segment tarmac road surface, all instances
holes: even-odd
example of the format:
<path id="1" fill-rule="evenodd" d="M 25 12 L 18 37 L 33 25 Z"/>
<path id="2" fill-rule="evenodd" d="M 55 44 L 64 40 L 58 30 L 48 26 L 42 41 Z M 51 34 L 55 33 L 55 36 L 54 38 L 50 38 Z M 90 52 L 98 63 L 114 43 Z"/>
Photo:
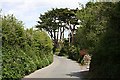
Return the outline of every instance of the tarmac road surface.
<path id="1" fill-rule="evenodd" d="M 41 69 L 37 70 L 29 75 L 28 75 L 23 78 L 80 78 L 80 72 L 82 71 L 86 71 L 89 69 L 84 68 L 82 69 L 79 64 L 75 61 L 73 61 L 69 59 L 65 58 L 67 57 L 62 57 L 54 55 L 54 59 L 53 63 L 46 67 Z"/>

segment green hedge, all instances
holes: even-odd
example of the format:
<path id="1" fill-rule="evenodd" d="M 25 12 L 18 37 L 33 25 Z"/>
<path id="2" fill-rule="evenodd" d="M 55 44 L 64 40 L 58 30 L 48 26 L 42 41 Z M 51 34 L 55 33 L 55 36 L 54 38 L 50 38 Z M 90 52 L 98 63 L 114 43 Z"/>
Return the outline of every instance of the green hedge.
<path id="1" fill-rule="evenodd" d="M 53 46 L 52 45 L 52 41 L 45 32 L 37 30 L 30 29 L 24 30 L 22 22 L 17 20 L 13 15 L 7 15 L 2 18 L 2 51 L 2 56 L 3 62 L 2 66 L 3 68 L 2 75 L 2 79 L 5 80 L 8 78 L 13 80 L 14 79 L 22 78 L 26 75 L 27 75 L 36 70 L 46 66 L 52 63 L 53 59 L 53 55 L 52 50 Z"/>
<path id="2" fill-rule="evenodd" d="M 90 66 L 90 77 L 91 79 L 89 80 L 94 80 L 91 78 L 101 78 L 108 79 L 106 78 L 111 79 L 119 79 L 120 73 L 120 22 L 119 24 L 120 20 L 120 2 L 116 3 L 111 5 L 113 5 L 111 9 L 109 10 L 112 11 L 108 13 L 110 13 L 110 19 L 108 23 L 108 30 L 107 28 L 105 35 L 104 33 L 103 37 L 100 38 L 100 42 L 98 44 L 95 49 L 95 53 L 93 54 Z"/>

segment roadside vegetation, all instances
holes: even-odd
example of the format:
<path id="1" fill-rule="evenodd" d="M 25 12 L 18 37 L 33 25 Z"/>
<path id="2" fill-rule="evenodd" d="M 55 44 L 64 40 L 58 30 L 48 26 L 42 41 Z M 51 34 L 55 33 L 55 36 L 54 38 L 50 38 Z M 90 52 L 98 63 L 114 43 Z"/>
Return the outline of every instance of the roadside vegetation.
<path id="1" fill-rule="evenodd" d="M 33 30 L 32 28 L 30 29 L 24 30 L 24 27 L 22 22 L 18 20 L 12 15 L 2 16 L 2 62 L 3 60 L 2 67 L 2 78 L 3 80 L 10 79 L 16 79 L 24 77 L 24 76 L 29 74 L 34 71 L 38 69 L 40 69 L 52 63 L 53 59 L 53 55 L 52 50 L 53 46 L 52 45 L 52 41 L 45 32 L 38 30 Z"/>
<path id="2" fill-rule="evenodd" d="M 71 59 L 75 60 L 80 63 L 83 64 L 83 56 L 87 54 L 88 54 L 93 57 L 92 58 L 90 66 L 90 70 L 89 73 L 90 73 L 89 77 L 92 78 L 115 78 L 119 77 L 119 69 L 120 65 L 119 65 L 120 47 L 119 43 L 120 37 L 120 32 L 119 34 L 120 28 L 119 29 L 120 25 L 119 26 L 120 19 L 120 2 L 88 2 L 85 7 L 84 5 L 80 4 L 81 8 L 80 10 L 78 9 L 66 9 L 68 8 L 62 9 L 64 8 L 57 9 L 53 9 L 40 16 L 40 21 L 38 21 L 37 29 L 38 28 L 44 30 L 46 30 L 53 40 L 54 42 L 54 51 L 60 56 L 66 56 Z M 64 36 L 64 32 L 67 31 L 69 32 L 69 36 L 68 39 L 65 39 Z M 79 24 L 79 28 L 78 26 Z M 62 34 L 62 38 L 61 36 Z M 60 39 L 59 37 L 60 35 Z"/>
<path id="3" fill-rule="evenodd" d="M 90 80 L 94 79 L 92 78 L 96 79 L 105 78 L 103 79 L 119 78 L 120 71 L 119 69 L 120 65 L 119 61 L 120 51 L 120 41 L 119 43 L 120 37 L 120 32 L 119 34 L 120 28 L 120 23 L 119 25 L 120 19 L 120 2 L 113 2 L 115 3 L 109 2 L 98 2 L 94 3 L 92 2 L 88 2 L 85 7 L 81 5 L 82 7 L 82 9 L 80 10 L 78 10 L 77 15 L 78 19 L 80 19 L 80 26 L 77 30 L 76 34 L 75 43 L 76 46 L 80 47 L 80 49 L 86 49 L 89 54 L 92 55 L 91 61 L 90 65 L 89 76 L 88 76 Z"/>
<path id="4" fill-rule="evenodd" d="M 2 76 L 3 74 L 3 80 L 7 78 L 21 78 L 26 75 L 29 74 L 37 69 L 40 69 L 52 63 L 53 59 L 53 53 L 59 56 L 65 56 L 82 64 L 86 64 L 84 62 L 84 57 L 85 55 L 89 55 L 91 57 L 91 61 L 89 71 L 88 79 L 92 80 L 92 78 L 119 78 L 120 70 L 120 60 L 119 62 L 120 54 L 120 23 L 119 25 L 120 19 L 120 2 L 88 2 L 84 7 L 81 3 L 80 6 L 81 9 L 75 8 L 77 9 L 60 8 L 56 8 L 48 11 L 43 14 L 40 15 L 38 23 L 36 26 L 37 30 L 31 29 L 24 30 L 24 27 L 22 22 L 17 20 L 13 15 L 3 16 L 2 19 L 2 45 L 3 71 Z M 68 38 L 65 38 L 65 31 L 69 32 Z"/>

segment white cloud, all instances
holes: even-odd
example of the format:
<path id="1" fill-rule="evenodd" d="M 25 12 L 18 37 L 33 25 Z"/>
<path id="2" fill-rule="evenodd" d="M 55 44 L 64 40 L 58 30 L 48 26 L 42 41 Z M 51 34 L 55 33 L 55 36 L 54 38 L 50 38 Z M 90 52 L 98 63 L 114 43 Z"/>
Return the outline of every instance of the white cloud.
<path id="1" fill-rule="evenodd" d="M 24 25 L 28 27 L 26 28 L 31 27 L 37 24 L 36 21 L 37 19 L 38 21 L 39 14 L 42 13 L 43 13 L 48 10 L 52 8 L 66 8 L 64 7 L 71 8 L 75 8 L 79 7 L 78 1 L 79 2 L 80 2 L 84 4 L 88 1 L 90 0 L 0 0 L 0 4 L 3 10 L 3 13 L 8 14 L 13 14 L 19 19 L 21 20 L 26 24 Z"/>

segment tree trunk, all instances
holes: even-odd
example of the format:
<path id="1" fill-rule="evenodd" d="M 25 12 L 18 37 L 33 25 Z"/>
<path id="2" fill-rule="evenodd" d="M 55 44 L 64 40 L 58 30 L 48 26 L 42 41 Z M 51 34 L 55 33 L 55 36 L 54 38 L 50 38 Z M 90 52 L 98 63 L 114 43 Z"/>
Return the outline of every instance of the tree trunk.
<path id="1" fill-rule="evenodd" d="M 56 41 L 56 33 L 54 29 L 53 31 L 54 37 L 54 41 Z"/>
<path id="2" fill-rule="evenodd" d="M 47 33 L 50 35 L 51 39 L 53 39 L 53 35 L 52 30 Z"/>
<path id="3" fill-rule="evenodd" d="M 70 33 L 69 31 L 69 46 L 71 43 L 72 38 L 71 40 L 72 37 L 72 26 L 70 24 L 69 27 L 70 25 L 69 29 Z"/>
<path id="4" fill-rule="evenodd" d="M 58 43 L 59 33 L 59 28 L 58 26 L 57 37 L 57 41 Z"/>
<path id="5" fill-rule="evenodd" d="M 75 25 L 73 25 L 73 28 L 71 32 L 72 34 L 72 41 L 71 41 L 73 45 L 74 43 L 74 37 Z"/>
<path id="6" fill-rule="evenodd" d="M 60 42 L 62 38 L 62 31 L 60 27 Z"/>
<path id="7" fill-rule="evenodd" d="M 58 42 L 56 38 L 56 31 L 55 30 L 53 31 L 54 35 L 54 47 L 57 48 L 58 46 Z"/>
<path id="8" fill-rule="evenodd" d="M 62 41 L 64 38 L 64 34 L 65 28 L 63 26 L 63 34 L 62 38 L 63 36 Z"/>

